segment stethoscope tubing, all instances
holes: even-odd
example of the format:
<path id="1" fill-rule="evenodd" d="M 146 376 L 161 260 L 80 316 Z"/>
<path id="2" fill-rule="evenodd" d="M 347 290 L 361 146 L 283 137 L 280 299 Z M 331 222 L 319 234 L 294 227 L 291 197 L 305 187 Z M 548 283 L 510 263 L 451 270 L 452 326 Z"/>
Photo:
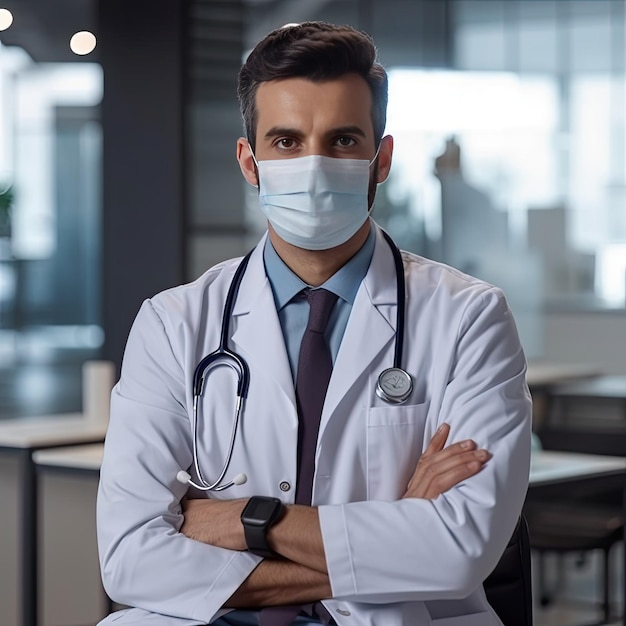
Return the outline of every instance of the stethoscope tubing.
<path id="1" fill-rule="evenodd" d="M 192 420 L 194 468 L 200 484 L 195 484 L 190 479 L 186 482 L 203 491 L 221 491 L 237 483 L 237 478 L 221 485 L 231 463 L 239 423 L 249 386 L 250 378 L 249 367 L 242 357 L 228 348 L 228 341 L 230 333 L 230 325 L 238 292 L 246 269 L 251 256 L 253 249 L 243 259 L 237 268 L 230 285 L 224 305 L 219 344 L 218 348 L 200 361 L 195 370 L 193 380 L 193 416 Z M 226 459 L 218 478 L 210 484 L 204 477 L 200 468 L 198 449 L 200 399 L 203 394 L 206 374 L 212 369 L 219 366 L 229 366 L 238 376 L 237 393 L 237 401 Z M 396 332 L 394 354 L 393 369 L 401 370 L 403 351 L 406 297 L 403 262 L 400 250 L 388 233 L 381 229 L 382 234 L 390 247 L 394 260 L 396 274 L 397 300 Z M 397 402 L 383 394 L 379 396 L 389 402 Z"/>
<path id="2" fill-rule="evenodd" d="M 400 250 L 387 232 L 381 229 L 382 234 L 386 240 L 393 254 L 396 274 L 397 301 L 396 320 L 396 331 L 394 355 L 393 367 L 399 369 L 401 368 L 403 352 L 404 339 L 405 317 L 406 291 L 404 276 L 404 267 Z"/>
<path id="3" fill-rule="evenodd" d="M 238 377 L 237 396 L 246 399 L 248 390 L 250 377 L 248 365 L 242 357 L 228 348 L 228 342 L 230 331 L 230 324 L 237 296 L 244 274 L 253 251 L 252 249 L 242 260 L 236 270 L 230 285 L 225 302 L 221 326 L 219 346 L 216 350 L 202 359 L 195 369 L 193 380 L 193 390 L 194 398 L 202 395 L 206 370 L 211 368 L 217 360 L 225 356 L 233 363 L 231 367 L 240 369 L 240 376 Z"/>
<path id="4" fill-rule="evenodd" d="M 245 400 L 248 392 L 250 379 L 249 368 L 245 360 L 239 355 L 228 348 L 228 340 L 230 333 L 230 325 L 237 295 L 252 252 L 251 250 L 243 259 L 237 268 L 232 280 L 226 298 L 222 320 L 219 345 L 216 350 L 202 359 L 194 371 L 193 390 L 193 457 L 196 474 L 200 482 L 193 486 L 203 491 L 221 491 L 232 485 L 232 481 L 225 485 L 219 486 L 227 472 L 232 458 L 237 431 Z M 204 390 L 204 383 L 206 375 L 211 369 L 220 366 L 229 366 L 237 376 L 237 401 L 226 459 L 219 476 L 213 483 L 209 483 L 204 477 L 199 462 L 198 447 L 199 423 L 199 403 Z"/>

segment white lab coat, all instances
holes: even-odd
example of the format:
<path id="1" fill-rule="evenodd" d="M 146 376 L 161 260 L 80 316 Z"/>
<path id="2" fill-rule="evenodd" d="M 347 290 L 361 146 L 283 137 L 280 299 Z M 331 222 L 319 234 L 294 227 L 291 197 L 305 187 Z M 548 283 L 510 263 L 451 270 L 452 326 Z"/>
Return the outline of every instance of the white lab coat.
<path id="1" fill-rule="evenodd" d="M 512 532 L 525 496 L 529 471 L 530 401 L 525 379 L 525 361 L 512 316 L 500 290 L 440 264 L 403 252 L 407 293 L 404 368 L 414 376 L 414 391 L 405 405 L 391 405 L 378 398 L 374 390 L 379 373 L 393 363 L 396 314 L 396 282 L 392 253 L 378 230 L 372 263 L 359 289 L 335 363 L 321 419 L 312 502 L 318 507 L 333 597 L 324 603 L 340 626 L 493 626 L 501 624 L 485 599 L 481 583 L 496 564 Z M 193 283 L 165 291 L 143 304 L 128 339 L 121 379 L 114 389 L 98 499 L 98 537 L 104 584 L 112 599 L 138 608 L 105 620 L 117 624 L 206 624 L 224 613 L 219 609 L 261 560 L 247 552 L 235 552 L 192 541 L 178 532 L 182 521 L 180 502 L 188 488 L 175 480 L 178 470 L 192 467 L 192 376 L 199 360 L 217 347 L 225 297 L 238 261 L 233 259 L 211 269 Z M 235 498 L 264 495 L 294 502 L 298 421 L 292 377 L 270 285 L 263 269 L 263 240 L 253 253 L 234 308 L 231 347 L 247 361 L 252 379 L 227 478 L 244 471 L 249 481 L 210 497 Z M 434 500 L 400 498 L 423 450 L 442 422 L 451 424 L 450 441 L 471 438 L 494 454 L 483 471 Z M 229 441 L 235 401 L 235 374 L 222 366 L 209 373 L 201 406 L 200 461 L 207 480 L 215 479 L 222 467 Z"/>

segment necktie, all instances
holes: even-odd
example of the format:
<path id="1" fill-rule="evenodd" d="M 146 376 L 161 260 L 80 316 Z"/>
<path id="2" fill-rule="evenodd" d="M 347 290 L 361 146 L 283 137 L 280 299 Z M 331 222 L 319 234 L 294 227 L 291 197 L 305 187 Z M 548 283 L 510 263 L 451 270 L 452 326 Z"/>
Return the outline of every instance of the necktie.
<path id="1" fill-rule="evenodd" d="M 296 381 L 296 395 L 299 419 L 298 454 L 299 461 L 296 494 L 296 503 L 310 505 L 315 464 L 315 456 L 320 420 L 328 385 L 332 371 L 332 357 L 324 335 L 332 309 L 337 299 L 337 295 L 324 289 L 308 290 L 304 291 L 310 305 L 308 323 L 304 333 L 300 349 Z"/>
<path id="2" fill-rule="evenodd" d="M 299 422 L 298 447 L 298 473 L 296 491 L 296 503 L 310 505 L 315 464 L 315 456 L 320 420 L 328 385 L 332 371 L 332 357 L 324 335 L 332 309 L 337 299 L 337 295 L 324 289 L 305 289 L 304 293 L 309 302 L 310 308 L 309 317 L 300 348 L 296 379 L 296 394 Z M 310 615 L 315 611 L 324 624 L 330 623 L 330 615 L 320 602 L 303 606 L 270 607 L 262 610 L 259 619 L 260 626 L 289 626 L 301 610 Z"/>

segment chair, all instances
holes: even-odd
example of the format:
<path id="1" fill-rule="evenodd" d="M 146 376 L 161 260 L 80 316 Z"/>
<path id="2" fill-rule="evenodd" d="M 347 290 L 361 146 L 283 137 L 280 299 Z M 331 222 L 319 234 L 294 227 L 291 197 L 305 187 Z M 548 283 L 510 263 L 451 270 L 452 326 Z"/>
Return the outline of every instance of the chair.
<path id="1" fill-rule="evenodd" d="M 588 552 L 601 551 L 601 572 L 600 581 L 604 624 L 610 620 L 610 598 L 611 594 L 610 559 L 612 547 L 624 538 L 624 515 L 623 486 L 616 488 L 597 482 L 583 491 L 580 487 L 573 489 L 562 486 L 558 493 L 552 493 L 540 498 L 528 497 L 524 509 L 530 531 L 530 547 L 539 557 L 537 574 L 541 605 L 546 607 L 552 600 L 552 594 L 546 589 L 545 574 L 546 556 L 550 553 L 562 554 L 573 553 L 583 555 Z M 626 449 L 626 433 L 624 429 L 566 428 L 544 428 L 539 432 L 543 448 L 551 450 L 562 450 L 585 453 L 623 456 Z"/>
<path id="2" fill-rule="evenodd" d="M 531 559 L 528 527 L 525 517 L 521 515 L 509 543 L 494 570 L 483 583 L 487 599 L 505 626 L 533 626 L 532 601 Z"/>
<path id="3" fill-rule="evenodd" d="M 609 622 L 611 617 L 610 602 L 610 549 L 624 537 L 624 520 L 621 506 L 608 503 L 596 503 L 583 499 L 579 501 L 558 500 L 552 503 L 544 502 L 524 507 L 530 529 L 530 545 L 532 550 L 539 554 L 538 584 L 541 595 L 540 601 L 543 606 L 548 605 L 552 599 L 545 585 L 545 557 L 547 553 L 583 553 L 598 550 L 602 553 L 602 573 L 600 578 L 602 597 L 603 623 Z"/>

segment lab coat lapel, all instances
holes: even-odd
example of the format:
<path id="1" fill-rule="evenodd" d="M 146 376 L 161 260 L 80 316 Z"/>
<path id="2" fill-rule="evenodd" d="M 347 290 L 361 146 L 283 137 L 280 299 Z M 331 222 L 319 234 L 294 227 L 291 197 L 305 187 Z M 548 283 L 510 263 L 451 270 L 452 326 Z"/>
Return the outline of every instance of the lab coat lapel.
<path id="1" fill-rule="evenodd" d="M 377 229 L 376 247 L 369 269 L 358 291 L 333 370 L 326 397 L 322 418 L 322 427 L 328 420 L 350 388 L 370 369 L 374 360 L 395 338 L 396 307 L 397 300 L 395 268 L 392 254 L 379 229 Z"/>
<path id="2" fill-rule="evenodd" d="M 264 268 L 263 253 L 266 237 L 264 237 L 253 253 L 243 278 L 233 313 L 236 325 L 236 329 L 232 337 L 237 349 L 248 362 L 250 369 L 257 375 L 262 372 L 266 374 L 266 380 L 277 383 L 295 409 L 295 395 L 292 375 L 271 287 Z"/>

